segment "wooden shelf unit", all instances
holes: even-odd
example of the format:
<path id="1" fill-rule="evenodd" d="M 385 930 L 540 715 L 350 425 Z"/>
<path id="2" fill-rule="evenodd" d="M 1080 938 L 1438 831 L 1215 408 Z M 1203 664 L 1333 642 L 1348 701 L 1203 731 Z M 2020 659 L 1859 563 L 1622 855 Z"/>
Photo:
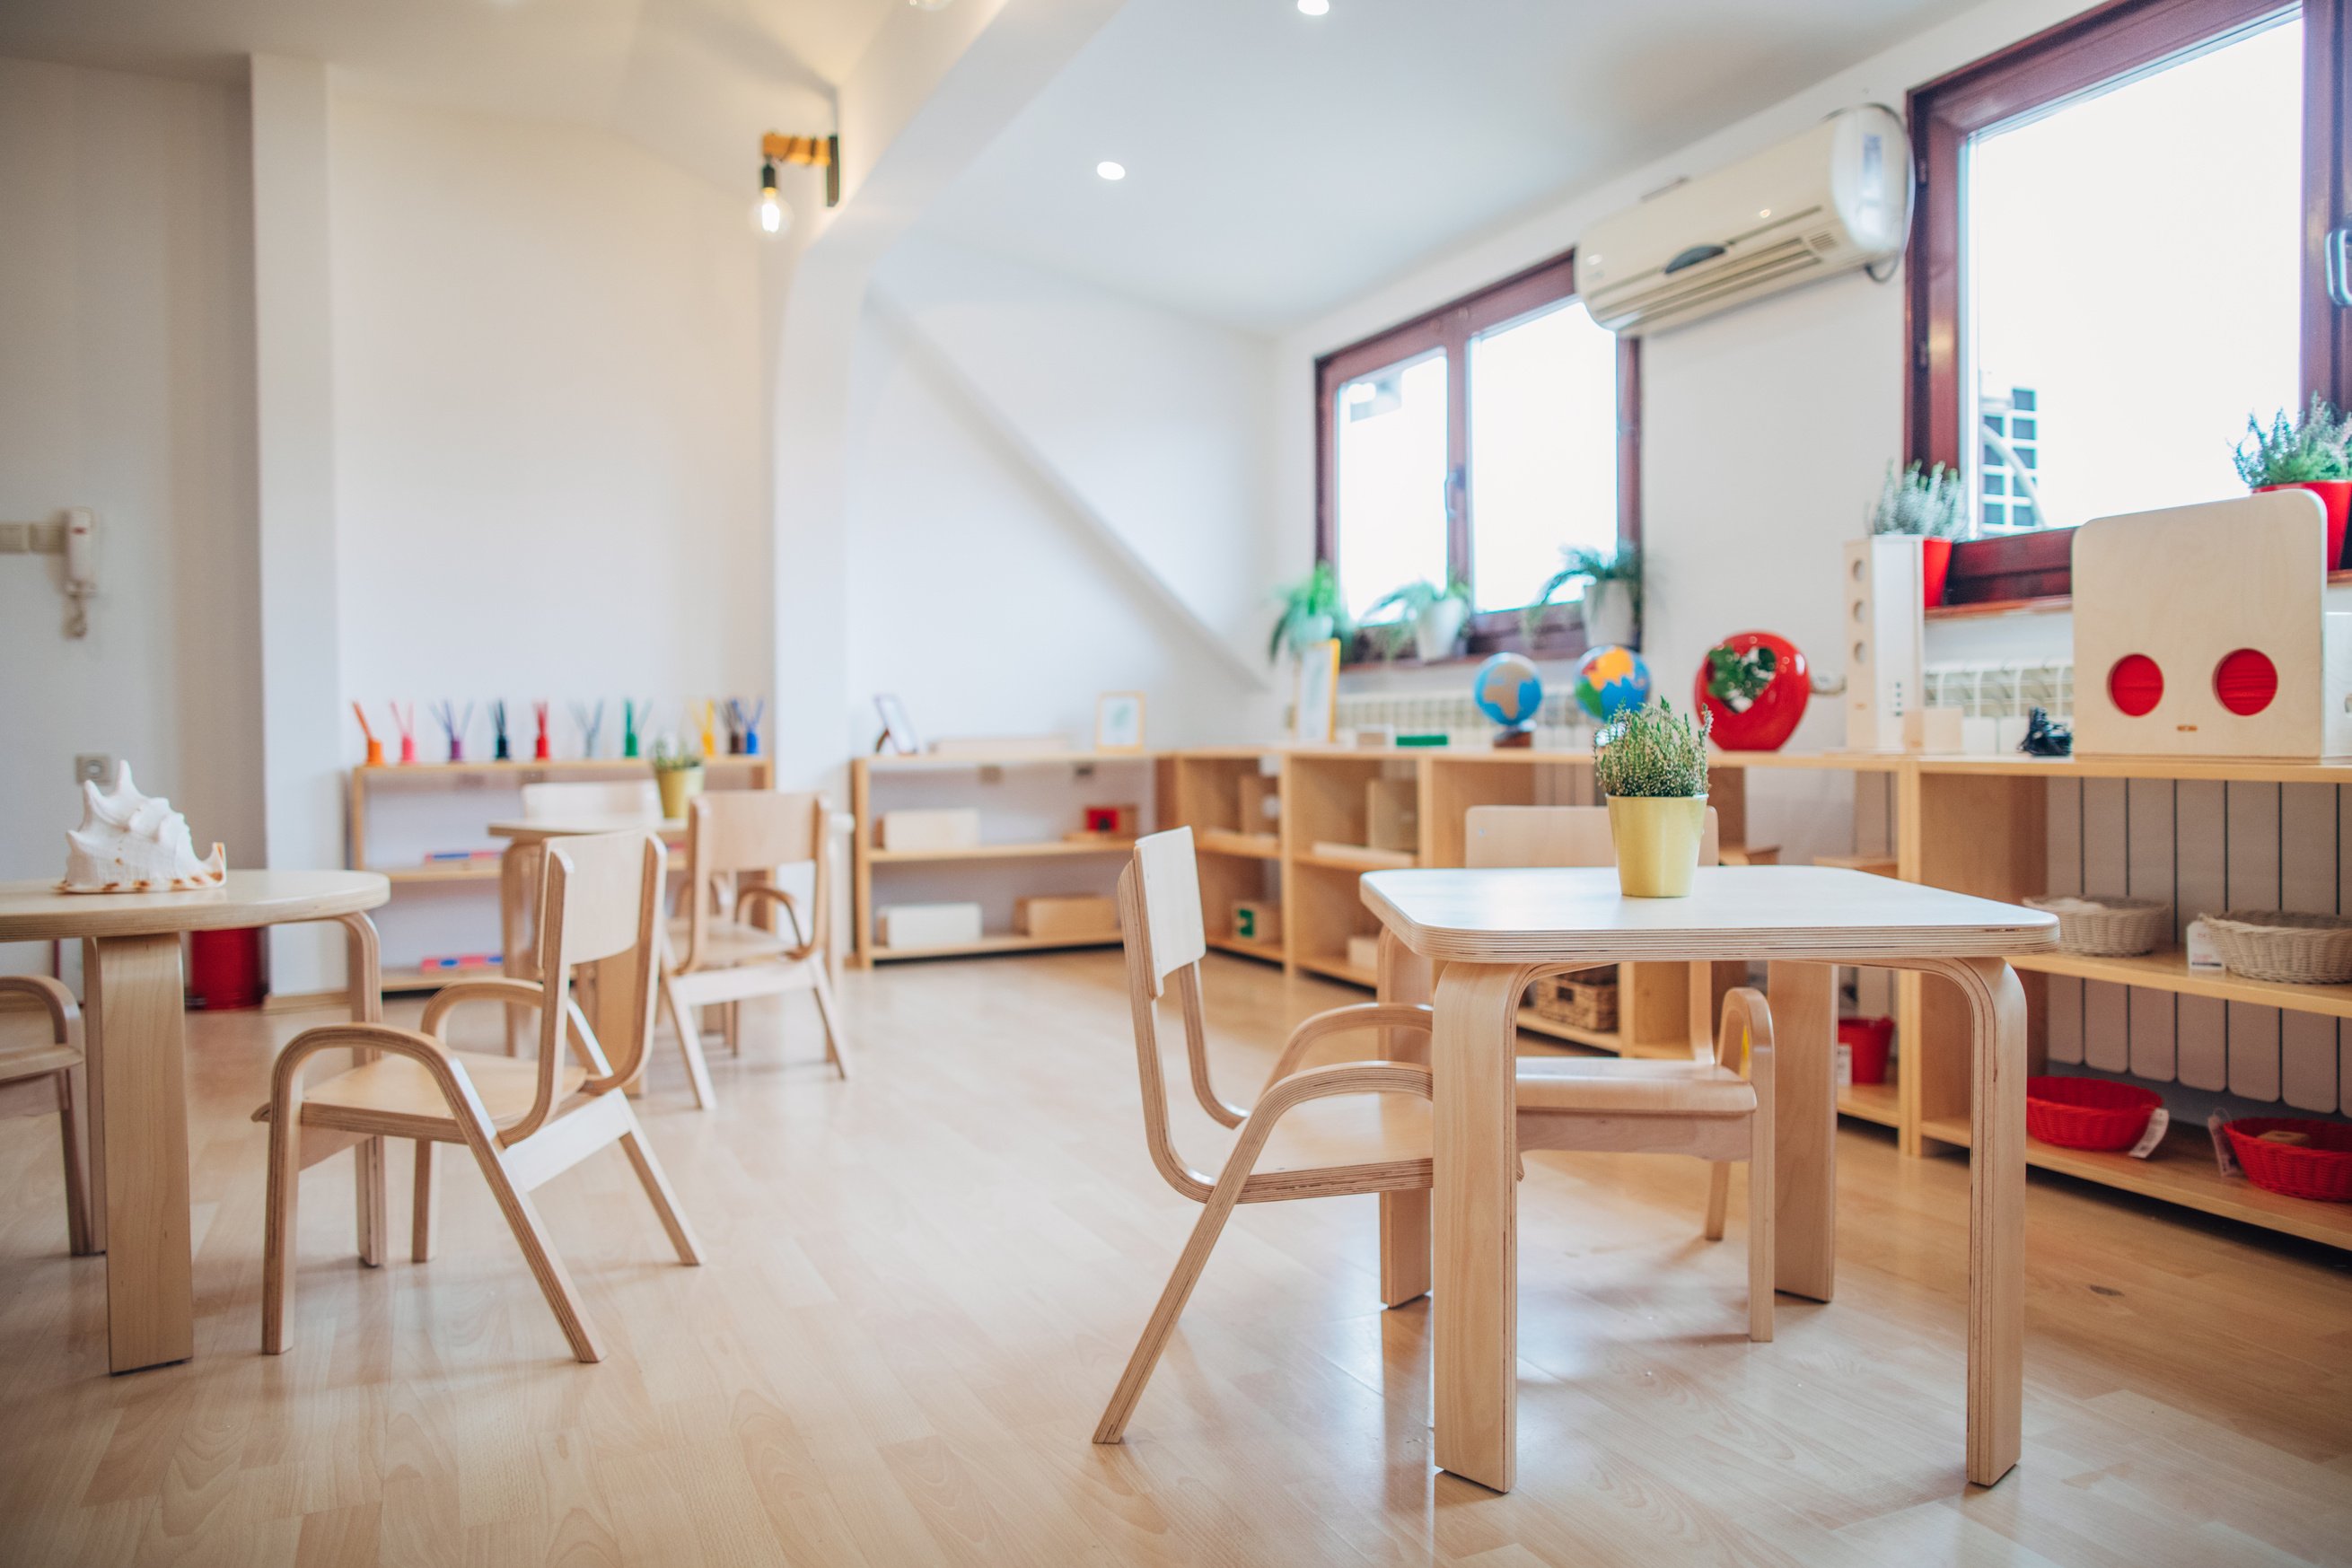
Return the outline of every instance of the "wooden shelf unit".
<path id="1" fill-rule="evenodd" d="M 497 860 L 382 865 L 370 863 L 371 831 L 375 811 L 387 799 L 446 793 L 473 798 L 457 826 L 442 828 L 453 836 L 470 836 L 480 842 L 434 844 L 433 849 L 502 848 L 487 831 L 489 822 L 520 817 L 520 789 L 532 783 L 618 781 L 652 777 L 649 758 L 611 758 L 360 765 L 347 770 L 346 867 L 379 871 L 394 886 L 393 908 L 402 905 L 404 891 L 437 900 L 478 896 L 495 904 L 501 863 Z M 766 757 L 723 756 L 705 759 L 709 788 L 772 788 L 772 764 Z M 382 973 L 385 993 L 436 989 L 453 979 L 499 974 L 497 968 L 425 972 L 395 956 Z M 407 920 L 389 921 L 380 911 L 377 923 L 404 936 Z M 439 951 L 469 950 L 488 945 L 452 940 Z M 495 910 L 488 919 L 495 931 Z"/>
<path id="2" fill-rule="evenodd" d="M 1155 814 L 1164 817 L 1172 769 L 1170 754 L 1164 753 L 1012 750 L 859 758 L 852 762 L 852 965 L 866 968 L 877 963 L 1117 945 L 1117 935 L 1041 939 L 1007 930 L 989 930 L 978 942 L 893 948 L 877 941 L 877 882 L 884 899 L 899 873 L 929 875 L 922 902 L 1003 892 L 967 882 L 1024 864 L 1073 867 L 1077 882 L 1064 878 L 1039 892 L 1110 894 L 1132 841 L 1108 839 L 1066 840 L 1040 836 L 1048 831 L 1076 831 L 1084 826 L 1075 806 L 1066 810 L 1022 799 L 1021 784 L 1060 774 L 1074 782 L 1081 770 L 1093 770 L 1106 781 L 1087 790 L 1101 803 L 1134 804 L 1145 811 L 1144 831 Z M 894 779 L 907 805 L 980 807 L 982 789 L 1007 790 L 985 809 L 983 833 L 992 817 L 1026 810 L 1028 837 L 947 849 L 888 851 L 879 843 L 881 817 L 893 802 Z M 970 788 L 957 776 L 971 774 Z"/>

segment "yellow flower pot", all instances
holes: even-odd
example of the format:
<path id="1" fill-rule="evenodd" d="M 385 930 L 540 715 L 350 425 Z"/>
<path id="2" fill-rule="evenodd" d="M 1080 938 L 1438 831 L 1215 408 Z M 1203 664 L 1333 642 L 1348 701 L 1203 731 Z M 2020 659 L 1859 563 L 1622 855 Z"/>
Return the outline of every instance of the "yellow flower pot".
<path id="1" fill-rule="evenodd" d="M 1701 796 L 1650 798 L 1611 797 L 1607 802 L 1621 891 L 1627 897 L 1683 897 L 1690 894 L 1704 831 L 1707 799 Z"/>
<path id="2" fill-rule="evenodd" d="M 699 766 L 684 768 L 656 769 L 655 775 L 658 789 L 663 815 L 666 820 L 679 820 L 686 817 L 689 801 L 704 791 L 705 769 Z"/>

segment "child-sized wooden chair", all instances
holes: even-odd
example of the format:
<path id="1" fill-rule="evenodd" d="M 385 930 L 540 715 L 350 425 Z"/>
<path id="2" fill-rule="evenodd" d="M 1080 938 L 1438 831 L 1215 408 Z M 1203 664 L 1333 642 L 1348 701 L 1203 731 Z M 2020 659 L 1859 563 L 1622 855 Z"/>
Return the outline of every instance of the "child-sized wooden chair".
<path id="1" fill-rule="evenodd" d="M 654 834 L 638 831 L 567 838 L 547 845 L 540 894 L 539 982 L 503 978 L 462 981 L 442 988 L 427 1005 L 418 1031 L 370 1023 L 324 1026 L 299 1033 L 277 1058 L 270 1103 L 255 1114 L 271 1125 L 262 1339 L 268 1354 L 287 1349 L 299 1171 L 334 1154 L 380 1135 L 467 1145 L 474 1156 L 577 1359 L 594 1363 L 602 1351 L 529 1193 L 608 1144 L 620 1143 L 683 1264 L 699 1263 L 699 1247 L 621 1088 L 639 1071 L 650 1035 L 666 852 Z M 452 1051 L 442 1038 L 443 1022 L 455 1007 L 468 1000 L 535 1005 L 541 1020 L 536 1061 Z M 569 992 L 574 966 L 595 966 L 643 1000 L 625 1038 L 600 1042 Z M 418 1159 L 413 1257 L 422 1262 L 430 1253 L 433 1162 Z M 320 1050 L 352 1049 L 355 1066 L 306 1085 L 300 1070 Z"/>
<path id="2" fill-rule="evenodd" d="M 713 1096 L 695 1011 L 708 1004 L 726 1007 L 728 1043 L 738 1047 L 733 1009 L 742 998 L 810 990 L 819 1015 L 828 1060 L 845 1080 L 850 1071 L 828 969 L 831 910 L 830 810 L 822 794 L 735 790 L 699 796 L 688 809 L 682 915 L 669 924 L 670 957 L 665 962 L 661 991 L 683 1051 L 698 1105 L 707 1105 Z M 783 867 L 810 864 L 812 882 L 807 920 L 793 894 L 765 880 Z M 740 918 L 749 906 L 762 903 L 779 905 L 791 928 L 790 937 Z M 730 913 L 720 883 L 731 880 L 735 883 Z"/>
<path id="3" fill-rule="evenodd" d="M 1206 949 L 1192 832 L 1185 827 L 1138 840 L 1118 887 L 1147 1145 L 1155 1166 L 1172 1188 L 1204 1207 L 1093 1435 L 1096 1443 L 1118 1443 L 1234 1204 L 1335 1196 L 1426 1190 L 1432 1182 L 1431 1132 L 1425 1107 L 1380 1117 L 1376 1125 L 1333 1130 L 1322 1138 L 1281 1138 L 1283 1116 L 1305 1103 L 1355 1094 L 1430 1098 L 1432 1075 L 1425 1066 L 1387 1061 L 1350 1061 L 1286 1075 L 1270 1085 L 1247 1113 L 1218 1098 L 1209 1080 L 1200 970 Z M 1172 1141 L 1157 1029 L 1157 1003 L 1171 978 L 1181 1008 L 1189 1072 L 1195 1097 L 1213 1118 L 1242 1133 L 1218 1176 L 1213 1178 L 1187 1164 Z M 1291 1034 L 1286 1054 L 1336 1031 L 1426 1023 L 1426 1008 L 1365 1005 L 1337 1009 L 1307 1019 Z"/>
<path id="4" fill-rule="evenodd" d="M 50 1022 L 50 1041 L 0 1048 L 0 1085 L 32 1084 L 42 1078 L 51 1081 L 54 1109 L 59 1118 L 69 1250 L 75 1256 L 89 1256 L 97 1250 L 91 1232 L 88 1169 L 77 1105 L 77 1082 L 83 1075 L 84 1053 L 75 1036 L 81 1014 L 72 993 L 60 982 L 44 976 L 0 976 L 0 995 L 26 995 L 41 1003 Z M 45 1114 L 47 1108 L 36 1105 L 24 1114 Z"/>

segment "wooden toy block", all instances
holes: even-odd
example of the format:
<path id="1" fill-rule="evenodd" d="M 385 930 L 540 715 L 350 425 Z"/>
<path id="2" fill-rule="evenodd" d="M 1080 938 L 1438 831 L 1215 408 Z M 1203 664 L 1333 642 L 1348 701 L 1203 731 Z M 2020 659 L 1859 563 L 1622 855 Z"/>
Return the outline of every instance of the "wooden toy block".
<path id="1" fill-rule="evenodd" d="M 893 810 L 883 813 L 880 820 L 880 848 L 891 851 L 933 851 L 971 847 L 980 843 L 980 813 L 974 809 Z"/>
<path id="2" fill-rule="evenodd" d="M 1232 907 L 1232 931 L 1236 939 L 1277 943 L 1281 938 L 1281 915 L 1278 904 L 1266 901 L 1245 900 L 1235 902 Z"/>
<path id="3" fill-rule="evenodd" d="M 884 947 L 921 948 L 979 943 L 982 937 L 982 912 L 978 903 L 944 903 L 922 904 L 904 904 L 884 907 L 877 915 L 877 939 Z"/>
<path id="4" fill-rule="evenodd" d="M 1088 895 L 1042 895 L 1018 898 L 1014 907 L 1014 924 L 1017 933 L 1033 937 L 1054 940 L 1085 940 L 1115 935 L 1118 928 L 1117 905 L 1112 898 Z"/>
<path id="5" fill-rule="evenodd" d="M 1130 840 L 1139 834 L 1140 809 L 1133 804 L 1087 806 L 1083 810 L 1085 832 Z"/>

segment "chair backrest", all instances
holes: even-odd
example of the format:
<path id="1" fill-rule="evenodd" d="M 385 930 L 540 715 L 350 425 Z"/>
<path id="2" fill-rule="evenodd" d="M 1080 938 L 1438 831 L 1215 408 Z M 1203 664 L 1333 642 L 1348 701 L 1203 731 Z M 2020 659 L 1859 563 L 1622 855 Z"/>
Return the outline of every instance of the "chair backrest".
<path id="1" fill-rule="evenodd" d="M 639 831 L 561 838 L 546 844 L 539 905 L 539 963 L 542 988 L 536 1099 L 531 1113 L 500 1135 L 510 1144 L 530 1134 L 552 1111 L 566 1039 L 570 1033 L 590 1076 L 583 1090 L 596 1093 L 629 1082 L 644 1060 L 652 1028 L 656 992 L 657 927 L 667 862 L 666 850 L 656 833 Z M 582 965 L 613 966 L 602 971 L 638 999 L 621 1039 L 599 1039 L 570 999 L 571 970 Z"/>
<path id="2" fill-rule="evenodd" d="M 651 779 L 632 780 L 591 782 L 545 782 L 522 785 L 521 800 L 524 821 L 541 821 L 572 818 L 641 819 L 649 823 L 662 821 L 658 789 Z"/>
<path id="3" fill-rule="evenodd" d="M 829 929 L 832 865 L 827 851 L 831 812 L 827 799 L 820 793 L 748 790 L 707 791 L 689 803 L 685 854 L 686 882 L 682 896 L 688 921 L 687 941 L 676 958 L 680 970 L 692 970 L 699 961 L 706 928 L 714 908 L 716 881 L 746 873 L 768 874 L 786 865 L 812 865 L 811 907 L 806 930 L 795 935 L 801 943 L 821 942 Z M 801 916 L 788 897 L 783 900 L 796 925 Z"/>
<path id="4" fill-rule="evenodd" d="M 1615 864 L 1607 807 L 1541 807 L 1486 806 L 1471 808 L 1465 815 L 1465 865 L 1474 868 L 1554 867 L 1597 867 Z M 1719 863 L 1718 823 L 1716 810 L 1710 806 L 1706 814 L 1698 863 L 1710 866 Z"/>
<path id="5" fill-rule="evenodd" d="M 1171 981 L 1181 1006 L 1187 1047 L 1187 1066 L 1196 1100 L 1212 1117 L 1227 1125 L 1238 1124 L 1244 1113 L 1218 1100 L 1210 1082 L 1200 969 L 1206 949 L 1192 830 L 1181 828 L 1139 839 L 1119 878 L 1118 893 L 1148 1147 L 1156 1168 L 1176 1191 L 1204 1202 L 1213 1186 L 1211 1178 L 1188 1165 L 1173 1145 L 1158 1033 L 1157 1003 Z"/>

